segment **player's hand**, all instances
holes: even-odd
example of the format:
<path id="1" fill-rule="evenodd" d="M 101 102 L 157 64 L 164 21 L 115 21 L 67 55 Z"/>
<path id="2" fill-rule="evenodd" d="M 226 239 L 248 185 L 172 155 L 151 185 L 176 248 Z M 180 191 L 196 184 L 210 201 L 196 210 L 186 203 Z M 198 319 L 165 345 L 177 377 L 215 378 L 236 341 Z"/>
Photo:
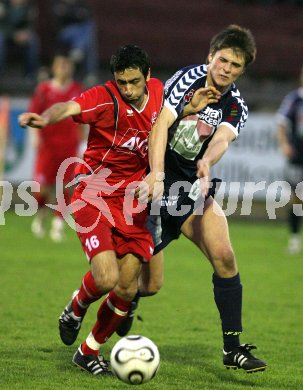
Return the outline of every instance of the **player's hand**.
<path id="1" fill-rule="evenodd" d="M 20 114 L 18 118 L 19 125 L 22 127 L 26 127 L 27 126 L 35 128 L 43 128 L 47 126 L 48 124 L 48 120 L 44 117 L 35 113 L 22 113 L 24 114 Z"/>
<path id="2" fill-rule="evenodd" d="M 197 176 L 200 180 L 200 184 L 201 194 L 205 198 L 209 190 L 210 185 L 209 178 L 209 174 L 210 168 L 208 162 L 202 159 L 197 161 Z"/>
<path id="3" fill-rule="evenodd" d="M 163 178 L 164 180 L 164 173 L 156 173 L 150 172 L 146 177 L 135 189 L 135 197 L 142 203 L 146 203 L 154 201 L 161 199 L 164 189 Z"/>
<path id="4" fill-rule="evenodd" d="M 220 100 L 221 96 L 221 93 L 213 86 L 209 86 L 207 87 L 203 87 L 196 90 L 190 102 L 185 106 L 183 111 L 185 115 L 185 116 L 191 114 L 196 113 L 200 111 L 208 105 L 216 103 Z"/>

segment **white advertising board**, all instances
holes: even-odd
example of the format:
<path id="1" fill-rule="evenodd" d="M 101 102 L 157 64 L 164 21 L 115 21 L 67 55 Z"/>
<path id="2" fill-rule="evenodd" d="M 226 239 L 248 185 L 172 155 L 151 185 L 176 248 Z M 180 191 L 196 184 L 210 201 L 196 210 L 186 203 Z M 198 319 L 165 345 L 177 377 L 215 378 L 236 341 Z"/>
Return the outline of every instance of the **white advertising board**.
<path id="1" fill-rule="evenodd" d="M 224 193 L 232 198 L 237 198 L 244 195 L 251 196 L 252 191 L 254 199 L 264 199 L 271 191 L 274 198 L 277 193 L 277 187 L 276 183 L 284 179 L 284 170 L 285 162 L 278 147 L 276 136 L 276 132 L 275 117 L 273 113 L 251 113 L 245 127 L 241 132 L 238 138 L 230 146 L 227 152 L 222 158 L 212 169 L 212 176 L 220 178 L 224 181 L 221 187 L 222 191 L 225 189 Z M 18 114 L 27 108 L 28 102 L 26 99 L 11 99 L 11 121 L 8 142 L 6 148 L 6 168 L 4 174 L 4 180 L 10 181 L 13 184 L 17 184 L 25 180 L 31 180 L 35 155 L 30 139 L 29 132 L 25 129 L 20 128 L 17 121 Z"/>
<path id="2" fill-rule="evenodd" d="M 266 196 L 276 196 L 281 183 L 284 179 L 285 160 L 281 154 L 278 146 L 276 125 L 274 113 L 251 113 L 245 127 L 241 132 L 239 136 L 230 146 L 226 153 L 221 159 L 212 169 L 212 176 L 221 178 L 226 189 L 230 197 L 238 197 L 240 187 L 240 196 L 247 195 L 254 190 L 254 199 L 265 199 Z"/>

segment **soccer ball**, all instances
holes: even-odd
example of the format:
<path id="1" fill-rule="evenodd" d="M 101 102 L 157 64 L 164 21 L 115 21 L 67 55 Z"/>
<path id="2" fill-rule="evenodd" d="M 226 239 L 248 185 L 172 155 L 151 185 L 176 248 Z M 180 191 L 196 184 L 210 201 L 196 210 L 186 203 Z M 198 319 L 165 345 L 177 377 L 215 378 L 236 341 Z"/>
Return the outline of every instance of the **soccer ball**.
<path id="1" fill-rule="evenodd" d="M 147 382 L 153 378 L 157 372 L 160 362 L 160 357 L 158 349 L 154 342 L 146 337 L 138 335 L 133 335 L 124 337 L 118 341 L 112 349 L 110 359 L 112 370 L 117 377 L 122 381 L 129 384 L 136 385 L 142 384 Z"/>

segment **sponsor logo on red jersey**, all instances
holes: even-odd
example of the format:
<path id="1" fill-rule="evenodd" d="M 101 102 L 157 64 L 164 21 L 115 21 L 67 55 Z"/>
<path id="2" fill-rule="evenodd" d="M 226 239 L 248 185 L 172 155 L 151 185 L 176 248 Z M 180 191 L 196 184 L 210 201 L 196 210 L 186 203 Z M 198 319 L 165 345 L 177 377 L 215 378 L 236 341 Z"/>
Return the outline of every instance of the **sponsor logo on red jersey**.
<path id="1" fill-rule="evenodd" d="M 117 146 L 116 145 L 116 150 L 124 153 L 135 154 L 136 154 L 143 158 L 145 157 L 147 153 L 148 143 L 148 131 L 142 131 L 135 129 L 131 129 L 133 128 L 127 130 L 127 131 L 121 139 Z"/>

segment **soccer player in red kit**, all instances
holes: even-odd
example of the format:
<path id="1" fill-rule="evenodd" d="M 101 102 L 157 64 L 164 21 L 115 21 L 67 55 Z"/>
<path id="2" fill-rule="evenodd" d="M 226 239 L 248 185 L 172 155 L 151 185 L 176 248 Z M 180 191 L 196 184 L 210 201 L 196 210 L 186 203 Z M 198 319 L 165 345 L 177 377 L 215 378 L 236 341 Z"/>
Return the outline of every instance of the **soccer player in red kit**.
<path id="1" fill-rule="evenodd" d="M 56 104 L 40 115 L 33 113 L 22 113 L 19 118 L 20 125 L 41 128 L 72 116 L 76 122 L 89 124 L 90 128 L 88 138 L 87 149 L 84 154 L 84 162 L 77 167 L 79 182 L 73 195 L 74 214 L 77 230 L 83 249 L 90 263 L 90 269 L 83 278 L 79 291 L 75 291 L 72 301 L 68 304 L 59 319 L 60 339 L 69 346 L 76 340 L 83 318 L 89 305 L 109 292 L 99 308 L 96 322 L 91 332 L 73 356 L 73 363 L 81 368 L 95 375 L 111 375 L 106 362 L 99 353 L 100 348 L 115 331 L 123 318 L 127 315 L 137 290 L 138 278 L 143 261 L 148 262 L 153 254 L 153 240 L 145 226 L 148 212 L 146 207 L 139 204 L 132 193 L 133 188 L 145 177 L 148 166 L 147 145 L 148 136 L 162 106 L 163 96 L 163 86 L 159 80 L 150 78 L 150 61 L 145 51 L 135 45 L 128 45 L 118 49 L 111 59 L 110 66 L 114 79 L 103 86 L 97 86 L 81 94 L 81 96 L 65 103 Z"/>
<path id="2" fill-rule="evenodd" d="M 49 202 L 54 188 L 58 169 L 63 161 L 67 158 L 77 155 L 81 136 L 81 130 L 79 125 L 70 118 L 67 118 L 59 123 L 49 125 L 39 132 L 32 128 L 32 132 L 37 150 L 36 159 L 34 169 L 34 180 L 40 184 L 40 191 L 36 196 L 38 203 L 38 211 L 34 219 L 31 227 L 34 235 L 39 238 L 45 236 L 45 225 L 48 209 L 44 203 Z M 83 90 L 82 85 L 73 79 L 74 65 L 71 59 L 66 55 L 61 53 L 54 56 L 52 67 L 52 79 L 39 83 L 35 90 L 30 102 L 29 111 L 40 114 L 53 104 L 69 100 L 76 96 L 79 96 Z M 49 236 L 57 243 L 63 239 L 63 232 L 64 222 L 61 213 L 56 210 Z M 67 183 L 73 179 L 74 175 L 72 167 L 70 167 L 65 174 L 64 181 Z M 72 194 L 66 191 L 66 196 L 69 200 Z"/>

